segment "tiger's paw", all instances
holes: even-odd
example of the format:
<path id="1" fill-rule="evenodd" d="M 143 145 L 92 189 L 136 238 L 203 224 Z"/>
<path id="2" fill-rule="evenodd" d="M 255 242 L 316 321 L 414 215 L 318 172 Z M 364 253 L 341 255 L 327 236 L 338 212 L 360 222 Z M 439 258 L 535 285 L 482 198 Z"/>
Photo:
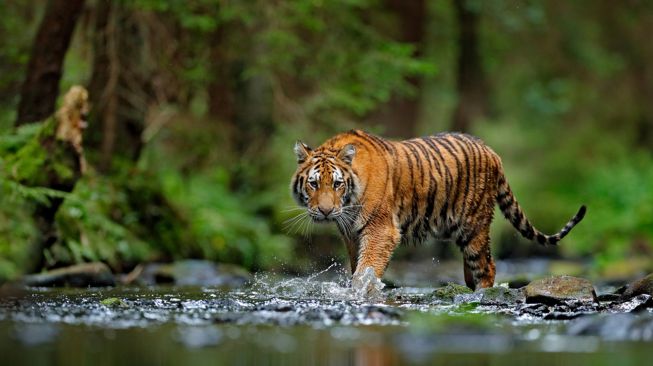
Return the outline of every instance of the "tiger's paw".
<path id="1" fill-rule="evenodd" d="M 366 267 L 361 272 L 357 271 L 352 278 L 351 286 L 357 297 L 368 299 L 378 299 L 382 297 L 382 289 L 386 286 L 375 274 L 373 267 Z"/>

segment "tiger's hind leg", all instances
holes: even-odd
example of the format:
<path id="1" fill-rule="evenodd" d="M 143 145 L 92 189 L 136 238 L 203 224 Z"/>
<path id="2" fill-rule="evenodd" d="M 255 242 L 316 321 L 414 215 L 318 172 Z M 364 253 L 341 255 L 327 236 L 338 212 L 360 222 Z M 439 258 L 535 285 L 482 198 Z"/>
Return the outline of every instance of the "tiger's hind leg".
<path id="1" fill-rule="evenodd" d="M 494 285 L 495 271 L 495 264 L 491 254 L 489 242 L 489 227 L 482 230 L 477 234 L 468 240 L 459 240 L 458 244 L 461 249 L 463 255 L 465 280 L 467 286 L 473 290 L 480 288 L 492 287 Z"/>

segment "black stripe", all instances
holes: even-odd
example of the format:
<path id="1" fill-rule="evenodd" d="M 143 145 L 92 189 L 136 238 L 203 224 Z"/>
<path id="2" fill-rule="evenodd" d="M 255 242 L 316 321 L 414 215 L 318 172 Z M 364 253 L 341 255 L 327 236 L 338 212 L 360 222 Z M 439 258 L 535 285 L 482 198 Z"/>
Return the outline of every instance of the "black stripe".
<path id="1" fill-rule="evenodd" d="M 466 253 L 465 252 L 464 257 L 465 261 L 469 263 L 470 262 L 477 262 L 481 259 L 482 255 L 481 253 L 472 254 Z"/>
<path id="2" fill-rule="evenodd" d="M 364 140 L 373 147 L 374 147 L 378 150 L 384 150 L 389 151 L 386 146 L 375 141 L 369 136 L 372 136 L 364 132 L 356 130 L 352 130 L 351 132 L 355 135 L 359 137 Z"/>
<path id="3" fill-rule="evenodd" d="M 509 196 L 508 198 L 498 204 L 502 212 L 505 213 L 506 213 L 507 209 L 511 207 L 514 201 L 513 200 L 512 196 Z"/>
<path id="4" fill-rule="evenodd" d="M 469 196 L 470 192 L 470 173 L 471 175 L 469 156 L 465 145 L 456 138 L 457 135 L 452 135 L 454 138 L 454 142 L 459 145 L 461 153 L 463 154 L 465 161 L 465 189 L 464 194 L 462 197 L 462 206 L 460 210 L 460 216 L 464 217 L 466 212 L 467 200 Z"/>
<path id="5" fill-rule="evenodd" d="M 457 153 L 454 148 L 452 143 L 446 139 L 442 139 L 437 141 L 449 152 L 456 162 L 457 175 L 456 180 L 456 192 L 451 201 L 452 207 L 451 206 L 452 213 L 455 217 L 455 211 L 456 207 L 455 206 L 458 201 L 461 191 L 461 169 L 462 171 L 461 165 L 462 165 L 458 158 Z"/>
<path id="6" fill-rule="evenodd" d="M 363 139 L 371 145 L 376 147 L 379 150 L 384 150 L 389 153 L 393 152 L 392 151 L 387 144 L 383 142 L 386 142 L 382 140 L 375 136 L 371 134 L 369 134 L 363 131 L 353 130 L 353 133 L 357 136 Z"/>
<path id="7" fill-rule="evenodd" d="M 295 191 L 299 194 L 301 192 L 301 188 L 304 184 L 304 177 L 302 176 L 300 176 L 296 183 L 296 186 Z"/>
<path id="8" fill-rule="evenodd" d="M 409 153 L 405 149 L 407 148 L 403 145 L 401 145 L 402 149 L 399 149 L 404 152 L 407 161 L 406 164 L 408 166 L 410 175 L 410 181 L 414 183 L 414 175 L 412 159 Z M 406 194 L 411 191 L 411 197 L 407 197 L 411 202 L 411 208 L 410 215 L 407 219 L 408 223 L 412 222 L 416 207 L 415 208 L 416 203 L 415 200 L 414 187 L 413 190 L 404 190 L 405 195 Z"/>
<path id="9" fill-rule="evenodd" d="M 431 159 L 432 159 L 434 164 L 433 164 L 439 175 L 442 175 L 439 162 L 443 160 L 443 158 L 438 148 L 431 140 L 427 138 L 423 138 L 422 141 L 424 143 L 429 147 L 425 147 L 425 151 L 429 151 L 429 155 Z M 439 158 L 435 156 L 436 153 L 439 157 Z"/>
<path id="10" fill-rule="evenodd" d="M 453 182 L 453 179 L 449 170 L 446 165 L 445 160 L 439 148 L 435 142 L 435 138 L 427 138 L 423 141 L 428 144 L 431 148 L 438 161 L 435 163 L 436 169 L 441 177 L 444 179 L 445 193 L 443 202 L 441 207 L 439 216 L 443 222 L 446 218 L 446 212 L 448 208 L 448 203 L 450 192 L 451 186 Z M 444 174 L 442 171 L 444 169 Z M 441 165 L 442 170 L 440 168 Z"/>
<path id="11" fill-rule="evenodd" d="M 417 193 L 417 186 L 418 182 L 415 176 L 414 178 L 413 176 L 412 193 L 411 225 L 415 225 L 412 228 L 412 232 L 411 236 L 415 239 L 417 233 L 419 230 L 418 226 L 421 220 L 417 220 L 419 216 L 419 202 L 421 201 L 421 197 Z M 419 185 L 422 186 L 424 178 L 424 170 L 421 159 L 419 153 L 416 148 L 412 146 L 411 141 L 404 141 L 404 146 L 410 150 L 413 154 L 415 159 L 415 167 L 417 171 L 418 169 L 420 175 L 419 180 Z"/>
<path id="12" fill-rule="evenodd" d="M 486 184 L 489 179 L 487 169 L 487 165 L 485 165 L 485 171 L 483 172 L 481 170 L 484 166 L 483 162 L 485 155 L 486 151 L 483 146 L 478 143 L 474 143 L 475 152 L 476 170 L 477 182 L 478 184 L 481 180 L 480 176 L 484 172 L 482 189 L 479 189 L 476 193 L 476 200 L 477 204 L 468 215 L 473 218 L 477 213 L 480 208 L 484 206 L 484 202 L 481 201 L 485 198 L 486 193 L 490 188 L 488 184 Z"/>
<path id="13" fill-rule="evenodd" d="M 366 133 L 369 137 L 373 139 L 383 146 L 386 150 L 388 152 L 392 154 L 396 153 L 395 152 L 394 146 L 388 141 L 384 139 L 372 134 Z"/>
<path id="14" fill-rule="evenodd" d="M 421 183 L 422 183 L 426 180 L 426 208 L 421 216 L 422 219 L 416 224 L 413 230 L 413 236 L 419 235 L 420 242 L 421 241 L 426 238 L 431 226 L 430 223 L 430 216 L 433 210 L 434 191 L 436 183 L 432 173 L 432 165 L 433 159 L 427 148 L 418 140 L 410 140 L 409 143 L 418 149 L 422 154 L 421 156 L 426 159 L 427 167 L 428 169 L 423 171 L 423 177 Z M 425 180 L 428 171 L 429 179 Z"/>

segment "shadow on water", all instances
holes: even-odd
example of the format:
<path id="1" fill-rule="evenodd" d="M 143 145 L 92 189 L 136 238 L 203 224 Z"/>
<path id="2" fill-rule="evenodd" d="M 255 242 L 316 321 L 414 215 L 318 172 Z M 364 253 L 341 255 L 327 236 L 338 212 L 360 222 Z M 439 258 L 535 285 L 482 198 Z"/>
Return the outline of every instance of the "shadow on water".
<path id="1" fill-rule="evenodd" d="M 653 344 L 653 314 L 650 308 L 635 314 L 590 314 L 570 320 L 551 320 L 473 302 L 449 303 L 428 300 L 433 288 L 423 287 L 407 287 L 383 291 L 383 298 L 363 301 L 348 287 L 346 274 L 340 268 L 331 267 L 306 278 L 285 279 L 260 273 L 249 287 L 234 289 L 207 287 L 126 287 L 107 289 L 33 289 L 23 296 L 0 299 L 0 355 L 6 365 L 75 364 L 103 365 L 186 364 L 198 365 L 211 364 L 321 364 L 325 365 L 462 364 L 547 365 L 564 363 L 613 364 L 648 364 Z"/>

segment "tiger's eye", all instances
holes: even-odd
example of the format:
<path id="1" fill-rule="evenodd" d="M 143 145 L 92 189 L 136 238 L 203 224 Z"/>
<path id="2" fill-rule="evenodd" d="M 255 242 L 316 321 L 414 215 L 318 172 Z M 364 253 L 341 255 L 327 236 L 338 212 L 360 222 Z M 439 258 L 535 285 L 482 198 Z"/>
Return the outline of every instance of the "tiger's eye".
<path id="1" fill-rule="evenodd" d="M 334 184 L 334 188 L 336 189 L 340 188 L 343 184 L 343 182 L 341 181 L 335 181 Z"/>
<path id="2" fill-rule="evenodd" d="M 316 189 L 318 188 L 318 184 L 317 181 L 313 180 L 308 182 L 311 188 Z"/>

